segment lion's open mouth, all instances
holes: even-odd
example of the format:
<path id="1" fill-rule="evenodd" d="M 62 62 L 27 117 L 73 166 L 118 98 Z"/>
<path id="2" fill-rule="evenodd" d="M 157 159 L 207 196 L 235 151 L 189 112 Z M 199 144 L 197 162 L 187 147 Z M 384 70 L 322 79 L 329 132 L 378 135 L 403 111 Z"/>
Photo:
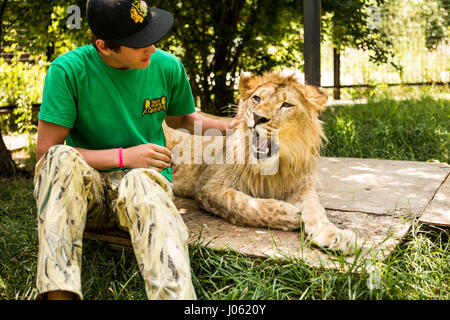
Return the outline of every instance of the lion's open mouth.
<path id="1" fill-rule="evenodd" d="M 266 137 L 260 134 L 255 130 L 253 130 L 252 140 L 253 150 L 254 157 L 258 159 L 264 159 L 269 158 L 273 156 L 278 153 L 278 146 L 276 142 L 272 139 Z"/>

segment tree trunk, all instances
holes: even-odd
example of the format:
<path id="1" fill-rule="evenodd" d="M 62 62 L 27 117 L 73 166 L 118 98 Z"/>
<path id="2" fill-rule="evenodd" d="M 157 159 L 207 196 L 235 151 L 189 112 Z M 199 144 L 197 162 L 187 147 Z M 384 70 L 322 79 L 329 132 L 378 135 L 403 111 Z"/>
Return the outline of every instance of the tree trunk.
<path id="1" fill-rule="evenodd" d="M 235 103 L 234 94 L 234 89 L 226 84 L 226 77 L 222 76 L 223 75 L 217 76 L 217 74 L 215 78 L 216 84 L 214 90 L 214 114 L 220 116 L 228 117 L 232 116 L 231 111 L 229 105 Z"/>
<path id="2" fill-rule="evenodd" d="M 6 11 L 7 3 L 8 5 L 8 0 L 3 0 L 2 4 L 1 2 L 0 13 L 0 50 L 1 52 L 3 41 L 3 18 Z"/>
<path id="3" fill-rule="evenodd" d="M 319 86 L 321 85 L 321 66 L 320 62 L 321 53 L 320 55 L 321 27 L 321 1 L 311 0 L 304 0 L 303 16 L 304 34 L 304 65 L 305 83 L 310 85 Z"/>
<path id="4" fill-rule="evenodd" d="M 17 169 L 16 165 L 12 159 L 10 151 L 7 149 L 0 131 L 0 177 L 9 177 L 15 175 L 17 171 Z"/>
<path id="5" fill-rule="evenodd" d="M 214 32 L 218 39 L 215 43 L 214 48 L 214 58 L 210 66 L 211 72 L 214 76 L 213 81 L 214 84 L 211 93 L 214 97 L 211 107 L 213 114 L 221 116 L 233 116 L 232 111 L 228 106 L 235 103 L 234 94 L 234 87 L 237 67 L 243 48 L 248 42 L 254 32 L 254 25 L 258 17 L 263 0 L 258 0 L 246 21 L 243 21 L 245 26 L 240 35 L 242 39 L 238 45 L 234 44 L 234 40 L 238 35 L 237 31 L 242 12 L 246 2 L 245 0 L 236 0 L 230 2 L 230 6 L 224 8 L 220 8 L 214 13 L 215 17 L 215 21 L 218 21 L 214 28 Z"/>
<path id="6" fill-rule="evenodd" d="M 334 47 L 333 52 L 333 58 L 334 64 L 333 62 L 334 72 L 333 70 L 334 78 L 334 87 L 333 96 L 335 100 L 340 100 L 340 49 Z"/>

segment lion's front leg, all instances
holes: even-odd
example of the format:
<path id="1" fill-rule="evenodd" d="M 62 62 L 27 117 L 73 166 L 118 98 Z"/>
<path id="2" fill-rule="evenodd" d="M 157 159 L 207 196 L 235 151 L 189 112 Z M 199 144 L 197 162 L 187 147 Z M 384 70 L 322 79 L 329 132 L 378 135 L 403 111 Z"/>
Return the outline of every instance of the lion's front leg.
<path id="1" fill-rule="evenodd" d="M 205 210 L 222 217 L 232 223 L 237 224 L 259 227 L 268 227 L 285 230 L 295 230 L 300 228 L 300 210 L 293 205 L 289 203 L 272 199 L 253 198 L 243 193 L 231 188 L 216 184 L 207 184 L 197 191 L 195 197 Z"/>
<path id="2" fill-rule="evenodd" d="M 325 209 L 321 204 L 316 191 L 314 187 L 310 187 L 302 192 L 294 195 L 291 199 L 287 200 L 301 210 L 301 219 L 304 225 L 305 231 L 312 241 L 320 246 L 335 250 L 340 250 L 345 253 L 349 253 L 354 249 L 356 242 L 356 237 L 355 233 L 349 230 L 343 230 L 338 228 L 327 218 Z"/>

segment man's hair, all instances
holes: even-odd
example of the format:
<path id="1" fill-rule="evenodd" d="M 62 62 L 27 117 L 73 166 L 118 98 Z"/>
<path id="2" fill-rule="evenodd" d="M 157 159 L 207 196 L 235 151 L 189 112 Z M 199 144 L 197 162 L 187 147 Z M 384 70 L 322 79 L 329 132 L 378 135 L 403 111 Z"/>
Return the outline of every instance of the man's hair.
<path id="1" fill-rule="evenodd" d="M 100 39 L 104 41 L 106 50 L 107 49 L 109 49 L 119 54 L 121 45 L 120 45 L 113 41 L 109 40 L 106 40 Z M 98 50 L 97 45 L 96 47 L 96 42 L 99 38 L 90 30 L 89 31 L 89 39 L 91 44 Z"/>

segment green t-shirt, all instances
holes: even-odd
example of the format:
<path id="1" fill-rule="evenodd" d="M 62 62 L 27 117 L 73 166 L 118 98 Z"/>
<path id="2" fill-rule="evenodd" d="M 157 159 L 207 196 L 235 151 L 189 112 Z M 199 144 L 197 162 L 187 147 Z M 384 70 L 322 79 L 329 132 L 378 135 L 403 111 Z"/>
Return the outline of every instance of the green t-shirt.
<path id="1" fill-rule="evenodd" d="M 122 70 L 113 68 L 106 64 L 92 45 L 87 45 L 64 54 L 53 61 L 46 76 L 39 119 L 71 128 L 66 140 L 66 145 L 95 150 L 109 149 L 121 147 L 126 148 L 142 144 L 151 143 L 166 146 L 162 123 L 166 115 L 172 116 L 189 114 L 195 112 L 194 100 L 184 67 L 179 59 L 173 55 L 158 49 L 151 57 L 150 65 L 145 69 L 136 69 Z M 169 167 L 161 173 L 172 182 L 172 173 Z"/>

